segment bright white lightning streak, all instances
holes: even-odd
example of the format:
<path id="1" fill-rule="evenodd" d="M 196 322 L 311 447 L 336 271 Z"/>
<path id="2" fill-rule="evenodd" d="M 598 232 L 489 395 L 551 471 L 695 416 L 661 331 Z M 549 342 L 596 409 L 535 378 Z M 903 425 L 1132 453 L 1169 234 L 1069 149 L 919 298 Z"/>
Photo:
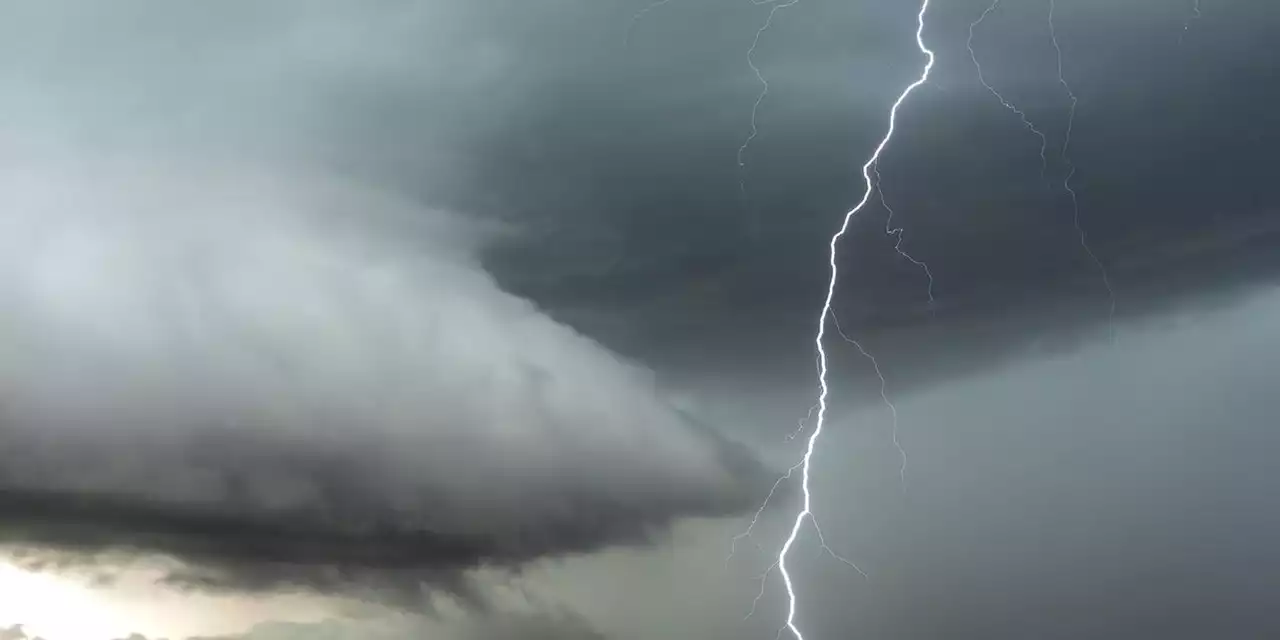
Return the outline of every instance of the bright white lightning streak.
<path id="1" fill-rule="evenodd" d="M 868 574 L 855 563 L 835 552 L 826 542 L 820 527 L 815 520 L 813 526 L 819 538 L 819 554 L 825 553 L 834 559 L 845 564 L 857 572 L 864 578 L 869 578 Z M 759 582 L 760 589 L 753 599 L 750 609 L 743 619 L 744 621 L 751 618 L 757 609 L 759 603 L 763 598 L 768 578 L 774 569 L 779 567 L 779 561 L 775 560 L 772 564 L 754 578 Z M 749 534 L 742 534 L 734 538 L 736 539 Z M 789 471 L 794 471 L 798 466 Z M 781 629 L 778 634 L 781 635 Z"/>
<path id="2" fill-rule="evenodd" d="M 751 539 L 752 534 L 761 516 L 781 485 L 792 477 L 793 473 L 800 468 L 801 463 L 797 463 L 790 468 L 780 477 L 775 482 L 762 504 L 753 515 L 747 529 L 731 539 L 730 552 L 725 562 L 727 566 L 736 553 L 737 543 L 744 539 Z M 865 578 L 869 575 L 855 563 L 834 551 L 826 542 L 820 528 L 815 521 L 814 525 L 819 537 L 820 551 L 849 566 Z M 760 590 L 753 600 L 749 611 L 743 619 L 746 620 L 753 616 L 761 599 L 763 598 L 768 577 L 779 564 L 776 560 L 754 579 L 759 581 Z M 798 430 L 787 439 L 791 440 L 804 429 L 805 423 L 819 405 L 813 405 L 805 419 L 799 421 Z M 759 543 L 753 543 L 760 550 Z"/>
<path id="3" fill-rule="evenodd" d="M 769 92 L 769 84 L 762 72 L 754 62 L 754 54 L 764 33 L 771 28 L 774 18 L 778 11 L 796 5 L 800 0 L 752 0 L 753 5 L 773 4 L 765 21 L 757 31 L 751 45 L 746 54 L 747 63 L 761 85 L 761 89 L 753 105 L 750 116 L 750 132 L 748 136 L 740 146 L 737 152 L 737 162 L 740 174 L 740 191 L 745 197 L 746 189 L 745 182 L 746 178 L 741 173 L 745 168 L 745 155 L 749 146 L 758 136 L 757 116 L 759 109 Z"/>
<path id="4" fill-rule="evenodd" d="M 978 79 L 982 86 L 996 98 L 1007 109 L 1018 116 L 1024 127 L 1040 139 L 1040 156 L 1042 163 L 1042 180 L 1047 174 L 1048 167 L 1047 154 L 1048 140 L 1046 134 L 1037 128 L 1030 120 L 1026 113 L 1009 101 L 986 80 L 983 70 L 973 46 L 976 28 L 991 14 L 999 8 L 1002 0 L 993 0 L 992 4 L 987 7 L 979 17 L 979 18 L 970 24 L 966 45 L 978 75 Z"/>
<path id="5" fill-rule="evenodd" d="M 1078 99 L 1063 73 L 1063 53 L 1057 37 L 1055 18 L 1056 0 L 1048 0 L 1048 23 L 1051 40 L 1056 54 L 1057 78 L 1069 98 L 1069 111 L 1063 144 L 1061 150 L 1061 158 L 1067 169 L 1067 173 L 1063 180 L 1063 188 L 1069 194 L 1073 213 L 1073 222 L 1080 240 L 1081 246 L 1097 267 L 1109 297 L 1109 330 L 1112 341 L 1116 340 L 1115 317 L 1117 302 L 1108 271 L 1101 260 L 1088 244 L 1087 237 L 1080 220 L 1080 211 L 1077 193 L 1071 185 L 1071 181 L 1076 172 L 1076 166 L 1070 161 L 1069 150 L 1071 142 Z"/>
<path id="6" fill-rule="evenodd" d="M 845 214 L 842 225 L 829 241 L 829 257 L 830 277 L 824 302 L 818 318 L 818 328 L 814 342 L 819 355 L 819 384 L 818 411 L 814 428 L 807 441 L 805 451 L 800 464 L 803 505 L 795 519 L 789 535 L 779 551 L 777 563 L 788 597 L 788 609 L 784 628 L 790 630 L 797 640 L 805 640 L 795 623 L 796 609 L 796 596 L 791 576 L 786 565 L 786 559 L 806 519 L 812 520 L 812 499 L 809 485 L 811 460 L 818 440 L 823 431 L 829 390 L 827 379 L 828 361 L 824 346 L 827 319 L 832 313 L 832 305 L 838 280 L 837 249 L 839 241 L 848 230 L 851 220 L 869 201 L 874 188 L 872 170 L 890 141 L 895 130 L 898 110 L 910 94 L 927 81 L 935 59 L 934 52 L 926 46 L 923 39 L 924 21 L 929 5 L 929 0 L 923 0 L 917 15 L 916 44 L 927 60 L 919 78 L 906 87 L 894 102 L 889 111 L 887 131 L 861 169 L 866 189 L 859 203 Z"/>

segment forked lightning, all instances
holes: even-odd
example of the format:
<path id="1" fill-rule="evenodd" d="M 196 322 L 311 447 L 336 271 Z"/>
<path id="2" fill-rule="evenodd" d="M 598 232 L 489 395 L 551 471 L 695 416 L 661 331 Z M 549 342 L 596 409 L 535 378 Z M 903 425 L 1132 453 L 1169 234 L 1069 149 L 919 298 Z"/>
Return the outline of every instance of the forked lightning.
<path id="1" fill-rule="evenodd" d="M 1055 53 L 1056 79 L 1068 98 L 1068 113 L 1060 158 L 1067 171 L 1060 185 L 1068 196 L 1072 211 L 1072 221 L 1082 249 L 1098 270 L 1109 299 L 1109 332 L 1113 342 L 1116 336 L 1115 317 L 1117 306 L 1116 296 L 1109 273 L 1104 263 L 1090 245 L 1082 224 L 1078 195 L 1072 183 L 1077 170 L 1069 154 L 1078 102 L 1078 98 L 1065 77 L 1063 66 L 1063 53 L 1058 38 L 1055 16 L 1056 0 L 1048 0 L 1048 26 L 1051 43 Z M 1000 104 L 1018 117 L 1025 128 L 1040 139 L 1041 176 L 1047 179 L 1048 165 L 1047 151 L 1048 136 L 1033 123 L 1025 112 L 1014 104 L 988 82 L 973 45 L 976 29 L 991 15 L 1000 8 L 1003 0 L 994 0 L 970 26 L 966 45 L 981 85 L 998 100 Z"/>
<path id="2" fill-rule="evenodd" d="M 818 441 L 822 434 L 827 411 L 828 383 L 828 359 L 824 344 L 828 318 L 832 316 L 832 305 L 839 277 L 837 258 L 839 241 L 847 231 L 853 218 L 867 205 L 875 189 L 873 170 L 894 134 L 897 114 L 901 106 L 913 91 L 927 82 L 935 60 L 934 52 L 925 44 L 923 37 L 924 23 L 930 0 L 923 0 L 917 15 L 916 44 L 927 60 L 919 77 L 904 89 L 890 107 L 887 131 L 862 167 L 865 189 L 861 200 L 845 214 L 840 229 L 830 237 L 828 257 L 830 276 L 824 301 L 818 316 L 818 327 L 814 342 L 819 358 L 819 387 L 818 406 L 814 428 L 808 438 L 803 457 L 799 465 L 801 474 L 802 508 L 796 515 L 791 529 L 778 554 L 777 565 L 787 593 L 788 602 L 785 626 L 778 631 L 789 630 L 797 640 L 804 638 L 796 623 L 797 600 L 791 576 L 787 568 L 787 557 L 806 521 L 812 521 L 812 498 L 809 485 L 811 462 Z"/>
<path id="3" fill-rule="evenodd" d="M 750 117 L 750 133 L 737 150 L 737 160 L 740 176 L 740 192 L 746 197 L 745 156 L 749 147 L 758 135 L 757 116 L 759 109 L 769 92 L 769 83 L 759 68 L 754 62 L 754 55 L 764 33 L 770 29 L 777 13 L 781 10 L 796 5 L 800 0 L 752 0 L 753 5 L 773 4 L 763 25 L 757 30 L 751 45 L 746 53 L 746 61 L 760 84 L 761 88 L 752 107 Z"/>
<path id="4" fill-rule="evenodd" d="M 1078 98 L 1065 78 L 1063 70 L 1063 54 L 1057 35 L 1055 16 L 1056 0 L 1048 0 L 1048 23 L 1050 36 L 1056 56 L 1057 79 L 1069 98 L 1069 111 L 1061 154 L 1062 162 L 1067 166 L 1067 173 L 1062 182 L 1063 189 L 1068 193 L 1073 213 L 1073 222 L 1082 248 L 1098 269 L 1109 299 L 1109 320 L 1108 329 L 1113 343 L 1116 338 L 1115 318 L 1117 303 L 1115 292 L 1106 266 L 1090 246 L 1087 240 L 1087 235 L 1081 223 L 1078 196 L 1071 182 L 1076 173 L 1076 167 L 1071 161 L 1069 153 L 1078 103 Z"/>
<path id="5" fill-rule="evenodd" d="M 966 45 L 976 70 L 979 82 L 989 92 L 1007 109 L 1018 116 L 1024 127 L 1039 138 L 1040 142 L 1041 174 L 1043 179 L 1047 179 L 1048 163 L 1047 155 L 1048 139 L 1045 133 L 1036 127 L 1025 112 L 1008 100 L 988 82 L 973 46 L 976 28 L 982 24 L 988 17 L 1000 7 L 1002 0 L 994 0 L 969 27 Z"/>
<path id="6" fill-rule="evenodd" d="M 844 562 L 865 576 L 860 568 L 838 555 L 828 547 L 812 509 L 810 474 L 812 459 L 826 422 L 829 396 L 828 358 L 825 346 L 829 319 L 838 334 L 871 362 L 880 381 L 880 394 L 893 419 L 893 442 L 901 457 L 900 477 L 905 488 L 907 456 L 898 440 L 897 410 L 888 397 L 886 381 L 875 358 L 858 342 L 844 333 L 832 307 L 839 280 L 838 246 L 855 216 L 867 206 L 874 193 L 887 213 L 885 233 L 896 238 L 894 249 L 904 258 L 922 269 L 929 280 L 929 302 L 933 304 L 933 277 L 927 265 L 911 256 L 902 248 L 903 229 L 892 226 L 894 212 L 883 193 L 878 163 L 895 134 L 898 112 L 909 96 L 928 81 L 935 62 L 935 54 L 924 42 L 925 20 L 931 0 L 921 0 L 916 18 L 915 43 L 926 59 L 918 78 L 903 89 L 889 108 L 887 130 L 861 168 L 865 191 L 855 206 L 846 212 L 839 228 L 830 238 L 828 246 L 829 278 L 814 340 L 817 356 L 818 399 L 789 441 L 799 436 L 810 416 L 816 419 L 806 440 L 802 458 L 776 482 L 765 501 L 765 506 L 780 486 L 799 470 L 803 503 L 773 563 L 758 577 L 761 589 L 752 603 L 750 618 L 763 594 L 768 575 L 776 568 L 782 576 L 787 596 L 787 615 L 777 637 L 788 631 L 798 640 L 805 640 L 796 622 L 797 597 L 787 562 L 790 553 L 806 523 L 812 526 L 819 537 L 821 550 Z M 1082 247 L 1099 271 L 1110 298 L 1111 333 L 1114 340 L 1115 294 L 1105 265 L 1089 245 L 1080 220 L 1080 209 L 1076 191 L 1072 184 L 1076 171 L 1069 154 L 1078 100 L 1063 71 L 1063 53 L 1057 35 L 1055 0 L 1048 0 L 1048 28 L 1056 58 L 1056 79 L 1070 102 L 1060 159 L 1067 171 L 1060 185 L 1070 198 L 1075 228 Z M 770 91 L 768 81 L 754 61 L 754 55 L 763 35 L 770 29 L 778 11 L 798 4 L 799 0 L 750 0 L 755 5 L 772 5 L 765 21 L 757 31 L 746 56 L 748 65 L 761 86 L 751 109 L 750 132 L 738 149 L 737 161 L 740 172 L 745 171 L 747 149 L 758 136 L 757 112 Z M 1028 115 L 999 92 L 986 78 L 973 45 L 976 29 L 1000 7 L 1002 0 L 993 1 L 969 27 L 966 45 L 981 84 L 1000 104 L 1018 117 L 1025 128 L 1039 138 L 1042 177 L 1048 174 L 1048 136 L 1032 122 Z M 752 518 L 746 531 L 733 538 L 729 557 L 738 541 L 750 537 L 764 510 L 763 504 Z M 628 37 L 637 20 L 671 0 L 656 0 L 635 14 L 628 28 Z M 1184 31 L 1200 16 L 1199 0 L 1194 0 L 1193 15 L 1187 19 Z M 740 185 L 745 195 L 744 176 Z"/>

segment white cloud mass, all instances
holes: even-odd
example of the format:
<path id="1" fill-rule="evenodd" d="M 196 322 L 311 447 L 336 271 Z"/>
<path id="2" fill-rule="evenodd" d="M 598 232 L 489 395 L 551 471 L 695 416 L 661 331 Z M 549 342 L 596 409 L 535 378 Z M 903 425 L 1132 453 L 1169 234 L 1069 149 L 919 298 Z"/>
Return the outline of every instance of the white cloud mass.
<path id="1" fill-rule="evenodd" d="M 324 560 L 348 539 L 428 533 L 464 542 L 421 556 L 442 565 L 513 560 L 627 540 L 680 514 L 729 512 L 746 506 L 745 459 L 668 407 L 651 376 L 497 287 L 473 258 L 484 234 L 459 219 L 325 176 L 214 161 L 60 154 L 38 146 L 9 145 L 0 162 L 0 334 L 0 412 L 3 506 L 17 517 L 33 515 L 23 492 L 107 499 L 125 536 L 185 533 L 213 536 L 211 521 L 186 526 L 169 513 L 265 527 L 299 527 L 337 537 L 292 560 Z M 77 502 L 61 512 L 44 502 L 38 520 L 99 519 Z M 257 528 L 235 553 L 268 559 Z M 200 554 L 216 557 L 237 543 L 235 537 L 201 545 Z M 391 562 L 386 556 L 346 559 L 356 564 Z M 80 545 L 112 545 L 112 535 Z"/>

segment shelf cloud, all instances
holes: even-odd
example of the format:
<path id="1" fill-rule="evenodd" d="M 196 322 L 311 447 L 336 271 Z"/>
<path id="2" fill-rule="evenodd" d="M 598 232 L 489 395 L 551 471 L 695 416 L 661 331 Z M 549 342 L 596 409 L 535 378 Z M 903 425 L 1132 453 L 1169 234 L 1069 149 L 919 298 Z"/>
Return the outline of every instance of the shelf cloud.
<path id="1" fill-rule="evenodd" d="M 0 508 L 4 540 L 82 551 L 132 549 L 174 555 L 190 564 L 173 579 L 210 587 L 273 587 L 292 583 L 332 591 L 359 584 L 415 588 L 423 580 L 457 588 L 461 571 L 480 565 L 512 566 L 539 557 L 640 541 L 675 517 L 737 513 L 754 505 L 771 478 L 749 454 L 669 406 L 651 375 L 498 288 L 472 257 L 491 230 L 326 177 L 216 163 L 119 156 L 107 162 L 30 150 L 0 161 L 0 294 L 7 310 L 0 318 Z"/>

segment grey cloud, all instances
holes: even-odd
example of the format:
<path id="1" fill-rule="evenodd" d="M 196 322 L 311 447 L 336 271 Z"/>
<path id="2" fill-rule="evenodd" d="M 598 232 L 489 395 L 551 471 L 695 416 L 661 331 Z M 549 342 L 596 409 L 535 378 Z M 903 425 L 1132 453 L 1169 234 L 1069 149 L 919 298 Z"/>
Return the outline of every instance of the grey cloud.
<path id="1" fill-rule="evenodd" d="M 134 0 L 91 11 L 70 0 L 9 9 L 1 67 L 11 95 L 0 107 L 12 122 L 54 122 L 76 140 L 110 147 L 169 146 L 184 152 L 226 147 L 263 156 L 300 156 L 432 202 L 506 220 L 526 231 L 486 249 L 484 262 L 504 287 L 535 300 L 548 312 L 632 354 L 652 357 L 696 344 L 731 318 L 751 339 L 812 329 L 785 311 L 821 298 L 821 262 L 812 256 L 858 193 L 857 164 L 883 128 L 887 103 L 921 62 L 910 38 L 915 9 L 910 3 L 798 4 L 780 12 L 754 57 L 771 84 L 744 172 L 734 162 L 759 85 L 746 63 L 745 53 L 768 8 L 730 0 L 669 2 L 630 25 L 633 14 L 649 3 L 513 2 L 238 3 L 195 9 Z M 1251 226 L 1273 202 L 1266 149 L 1274 128 L 1265 64 L 1248 50 L 1263 47 L 1277 16 L 1240 3 L 1219 3 L 1178 43 L 1186 10 L 1175 2 L 1061 3 L 1058 13 L 1068 72 L 1082 99 L 1074 144 L 1085 226 L 1096 249 L 1109 264 L 1227 226 Z M 1046 189 L 1038 174 L 1035 141 L 978 84 L 963 44 L 968 24 L 989 3 L 973 0 L 932 5 L 926 35 L 939 54 L 935 80 L 904 110 L 904 127 L 883 166 L 887 190 L 913 253 L 934 265 L 941 304 L 995 309 L 999 301 L 1036 291 L 1070 289 L 1085 270 L 1060 190 Z M 1064 125 L 1065 99 L 1053 76 L 1043 3 L 1008 3 L 982 30 L 977 45 L 994 83 L 1029 108 L 1057 145 Z M 850 286 L 878 325 L 912 321 L 921 314 L 920 275 L 896 257 L 882 231 L 884 211 L 872 208 L 849 237 L 843 259 L 850 271 L 878 275 Z M 1231 123 L 1212 116 L 1217 111 L 1236 113 Z M 1217 160 L 1199 163 L 1201 149 Z"/>
<path id="2" fill-rule="evenodd" d="M 1186 304 L 1148 319 L 1123 324 L 1116 345 L 1103 341 L 1055 353 L 1029 351 L 997 370 L 949 382 L 927 392 L 897 396 L 902 443 L 909 455 L 906 494 L 898 487 L 898 458 L 889 441 L 887 412 L 866 404 L 851 417 L 841 409 L 823 444 L 814 476 L 815 503 L 827 540 L 841 540 L 871 578 L 866 580 L 796 554 L 805 631 L 819 637 L 880 636 L 906 638 L 1076 637 L 1133 638 L 1259 637 L 1273 635 L 1278 626 L 1269 601 L 1280 559 L 1272 542 L 1280 529 L 1273 505 L 1277 485 L 1272 460 L 1278 441 L 1274 418 L 1280 406 L 1270 389 L 1280 357 L 1276 339 L 1280 292 L 1273 284 L 1233 298 L 1228 305 L 1212 308 Z M 782 595 L 774 582 L 766 615 L 776 615 Z"/>
<path id="3" fill-rule="evenodd" d="M 909 457 L 904 490 L 891 434 L 890 413 L 875 395 L 876 384 L 834 374 L 831 420 L 814 459 L 813 504 L 827 543 L 866 572 L 867 578 L 823 554 L 812 528 L 804 531 L 789 560 L 806 638 L 893 637 L 906 639 L 1068 637 L 1135 638 L 1270 637 L 1278 627 L 1271 602 L 1280 559 L 1273 541 L 1280 532 L 1273 459 L 1280 435 L 1273 427 L 1280 402 L 1271 390 L 1279 357 L 1280 290 L 1273 284 L 1211 304 L 1201 299 L 1121 324 L 1117 344 L 1101 338 L 1055 350 L 1029 349 L 997 368 L 949 380 L 925 391 L 895 392 L 896 358 L 881 356 L 899 418 L 898 438 Z M 720 563 L 734 527 L 722 527 L 684 541 L 678 550 L 644 555 L 608 568 L 631 579 L 600 594 L 607 570 L 579 578 L 580 608 L 603 628 L 657 639 L 681 633 L 706 640 L 774 636 L 787 601 L 775 571 L 751 621 L 741 621 L 759 591 L 755 578 L 768 567 L 791 522 L 781 513 L 758 526 L 759 555 L 746 545 L 729 572 Z M 739 391 L 725 400 L 744 413 L 775 411 L 773 399 Z M 864 362 L 854 348 L 833 343 L 831 352 L 836 362 Z M 612 598 L 643 592 L 625 612 L 613 612 Z M 711 557 L 711 567 L 685 568 L 693 557 Z M 786 434 L 780 419 L 770 438 L 775 443 Z"/>
<path id="4" fill-rule="evenodd" d="M 491 126 L 536 97 L 549 76 L 570 77 L 579 53 L 564 44 L 594 39 L 563 18 L 603 19 L 603 13 L 570 3 L 382 3 L 375 5 L 234 2 L 209 8 L 127 1 L 103 8 L 66 1 L 6 7 L 0 20 L 1 133 L 0 295 L 6 300 L 0 327 L 6 347 L 0 370 L 0 508 L 5 542 L 50 544 L 88 558 L 104 547 L 173 553 L 193 564 L 171 579 L 200 587 L 373 587 L 413 596 L 422 580 L 466 594 L 462 570 L 482 564 L 513 566 L 535 557 L 643 541 L 676 516 L 730 514 L 752 505 L 766 476 L 749 453 L 668 407 L 652 375 L 548 317 L 537 305 L 504 292 L 481 265 L 481 254 L 497 240 L 530 235 L 517 210 L 494 215 L 446 214 L 424 204 L 477 188 L 474 146 Z"/>
<path id="5" fill-rule="evenodd" d="M 915 3 L 798 4 L 782 11 L 756 53 L 770 85 L 744 173 L 738 170 L 734 155 L 750 129 L 746 119 L 757 92 L 743 55 L 719 30 L 752 35 L 760 17 L 717 4 L 669 3 L 645 16 L 634 43 L 636 60 L 585 78 L 573 90 L 525 108 L 543 119 L 512 119 L 498 160 L 504 184 L 560 216 L 579 215 L 556 230 L 582 252 L 516 243 L 511 267 L 499 262 L 498 277 L 587 328 L 645 356 L 705 349 L 707 336 L 728 335 L 716 355 L 781 334 L 800 340 L 813 329 L 809 314 L 825 283 L 821 251 L 840 217 L 861 194 L 859 165 L 884 129 L 887 104 L 923 62 L 911 40 Z M 1128 273 L 1122 263 L 1164 253 L 1164 248 L 1264 224 L 1275 211 L 1274 171 L 1275 82 L 1257 54 L 1276 30 L 1276 13 L 1246 2 L 1221 4 L 1179 41 L 1187 8 L 1168 2 L 1060 3 L 1057 14 L 1066 74 L 1081 99 L 1071 144 L 1083 224 L 1093 248 L 1111 268 L 1121 296 L 1175 267 L 1186 282 L 1184 264 L 1168 261 L 1152 272 Z M 886 194 L 913 255 L 928 262 L 936 278 L 934 319 L 962 322 L 965 315 L 999 316 L 1013 299 L 1068 296 L 1083 288 L 1105 297 L 1094 266 L 1082 251 L 1061 180 L 1066 170 L 1058 158 L 1069 104 L 1056 78 L 1044 2 L 1009 3 L 981 29 L 976 44 L 991 82 L 1023 105 L 1050 136 L 1048 185 L 1040 173 L 1037 140 L 979 84 L 964 44 L 968 26 L 989 2 L 933 3 L 924 36 L 939 55 L 933 82 L 914 95 L 901 114 L 901 126 L 881 166 Z M 866 317 L 848 319 L 859 331 L 917 322 L 929 315 L 920 271 L 897 255 L 884 231 L 886 212 L 874 200 L 842 244 L 841 266 L 849 275 L 839 294 Z M 551 161 L 565 181 L 592 189 L 588 205 L 579 189 L 546 194 L 556 177 L 539 172 L 538 160 Z M 1207 261 L 1258 248 L 1221 243 Z M 650 109 L 652 95 L 682 97 L 678 105 Z M 633 113 L 630 102 L 605 95 L 644 95 Z M 1105 300 L 1087 306 L 1105 315 Z M 716 31 L 704 40 L 688 33 Z M 531 174 L 537 186 L 521 190 Z"/>
<path id="6" fill-rule="evenodd" d="M 751 506 L 768 477 L 748 454 L 669 407 L 649 375 L 496 287 L 467 254 L 481 240 L 447 217 L 325 178 L 237 167 L 116 157 L 109 167 L 81 151 L 72 157 L 30 152 L 3 167 L 3 250 L 0 254 L 0 290 L 5 298 L 0 495 L 4 540 L 93 549 L 125 546 L 169 553 L 213 568 L 175 577 L 201 586 L 269 586 L 293 582 L 324 589 L 381 581 L 413 588 L 421 579 L 449 587 L 456 572 L 484 563 L 510 566 L 539 556 L 641 541 L 675 516 L 730 514 Z"/>
<path id="7" fill-rule="evenodd" d="M 106 158 L 141 158 L 133 170 L 100 173 L 101 163 L 68 168 L 62 159 L 14 174 L 4 198 L 93 203 L 92 210 L 182 210 L 208 227 L 192 230 L 183 217 L 122 227 L 68 214 L 51 222 L 14 216 L 3 233 L 6 256 L 58 255 L 29 231 L 57 226 L 81 269 L 45 269 L 45 276 L 93 296 L 8 306 L 2 322 L 40 340 L 7 343 L 0 370 L 21 416 L 73 415 L 81 435 L 51 445 L 29 434 L 11 440 L 29 463 L 56 460 L 84 477 L 16 469 L 7 473 L 73 484 L 117 483 L 128 494 L 85 504 L 44 490 L 5 497 L 25 517 L 10 539 L 60 540 L 72 550 L 126 543 L 181 553 L 198 562 L 173 580 L 202 586 L 365 585 L 411 593 L 422 576 L 466 595 L 457 568 L 640 539 L 648 528 L 680 513 L 724 513 L 739 508 L 750 490 L 696 478 L 695 467 L 753 479 L 750 458 L 695 434 L 658 402 L 654 385 L 545 318 L 557 318 L 625 353 L 714 372 L 726 387 L 756 375 L 771 394 L 788 395 L 792 370 L 812 385 L 811 343 L 827 236 L 859 192 L 858 165 L 883 128 L 886 104 L 920 61 L 910 42 L 915 7 L 908 3 L 800 3 L 780 14 L 756 56 L 771 86 L 744 172 L 734 162 L 759 87 L 743 56 L 768 8 L 734 1 L 677 0 L 646 16 L 623 47 L 628 20 L 644 3 L 480 1 L 474 2 L 233 2 L 197 8 L 138 1 L 95 7 L 72 1 L 5 6 L 0 15 L 0 106 L 7 150 L 20 142 Z M 1184 37 L 1180 3 L 1091 1 L 1058 3 L 1068 74 L 1081 98 L 1073 145 L 1085 228 L 1116 279 L 1122 311 L 1274 272 L 1274 74 L 1266 57 L 1279 14 L 1256 2 L 1216 2 Z M 1037 331 L 1099 322 L 1107 303 L 1091 265 L 1085 264 L 1061 189 L 1043 185 L 1034 141 L 976 82 L 962 39 L 987 0 L 933 4 L 927 36 L 940 55 L 934 82 L 911 100 L 882 173 L 912 254 L 927 260 L 938 278 L 938 304 L 928 309 L 920 272 L 894 254 L 880 208 L 866 211 L 842 246 L 841 319 L 881 357 L 895 394 L 993 362 L 974 351 L 1015 349 Z M 1065 102 L 1050 71 L 1042 2 L 1008 3 L 977 43 L 994 81 L 1029 108 L 1060 142 Z M 434 364 L 409 361 L 396 321 L 436 279 L 419 277 L 422 269 L 447 276 L 459 306 L 433 345 L 499 371 L 489 382 L 511 402 L 488 407 L 461 385 L 447 393 L 412 394 Z M 569 426 L 636 419 L 578 390 L 615 379 L 671 437 L 579 441 L 574 430 L 490 450 L 462 426 L 538 423 L 520 395 L 550 390 Z M 201 319 L 216 334 L 205 349 L 178 335 L 203 329 L 169 307 L 165 291 L 203 292 L 221 316 Z M 445 478 L 509 488 L 490 508 L 516 504 L 515 515 L 469 513 Z M 448 405 L 448 444 L 401 426 L 427 403 Z M 498 236 L 475 237 L 420 204 L 507 222 Z M 528 355 L 534 366 L 515 367 L 451 336 L 483 334 L 511 341 L 505 355 Z M 518 341 L 496 317 L 528 319 L 529 334 L 558 348 Z M 212 284 L 220 275 L 236 278 L 238 313 Z M 795 418 L 779 401 L 735 425 L 751 428 L 763 413 L 786 413 L 769 428 Z M 37 357 L 71 333 L 83 334 L 66 352 L 62 360 Z M 216 525 L 242 534 L 211 541 L 183 533 Z M 94 242 L 126 257 L 93 263 Z M 581 367 L 560 368 L 559 347 L 581 356 Z M 185 249 L 134 251 L 142 247 L 213 246 L 213 256 Z M 387 207 L 406 212 L 394 222 L 366 213 Z M 445 522 L 414 541 L 407 526 Z M 189 423 L 158 438 L 174 415 Z M 236 164 L 237 179 L 206 181 Z M 422 566 L 391 572 L 408 554 Z M 256 329 L 265 316 L 295 321 Z M 115 436 L 85 425 L 108 421 Z M 66 326 L 45 321 L 56 307 Z M 573 455 L 579 445 L 607 456 Z"/>

